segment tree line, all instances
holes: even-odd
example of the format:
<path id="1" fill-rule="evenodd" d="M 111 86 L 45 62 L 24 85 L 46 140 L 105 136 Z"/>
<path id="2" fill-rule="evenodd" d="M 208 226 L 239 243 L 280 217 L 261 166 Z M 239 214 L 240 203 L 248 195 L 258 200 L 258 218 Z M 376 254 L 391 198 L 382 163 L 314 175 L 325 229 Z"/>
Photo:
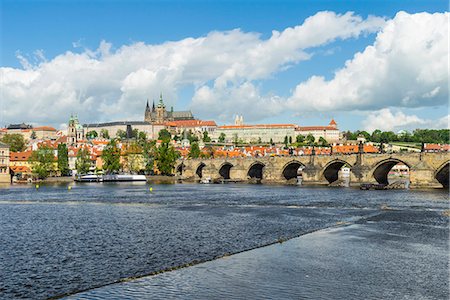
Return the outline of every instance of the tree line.
<path id="1" fill-rule="evenodd" d="M 356 140 L 358 136 L 362 136 L 368 141 L 378 143 L 401 142 L 421 143 L 425 143 L 448 144 L 450 141 L 450 129 L 415 129 L 412 133 L 407 131 L 402 131 L 399 133 L 395 133 L 391 131 L 382 131 L 377 129 L 370 133 L 366 131 L 360 131 L 358 130 L 353 132 L 349 131 L 344 132 L 344 137 L 348 140 Z"/>

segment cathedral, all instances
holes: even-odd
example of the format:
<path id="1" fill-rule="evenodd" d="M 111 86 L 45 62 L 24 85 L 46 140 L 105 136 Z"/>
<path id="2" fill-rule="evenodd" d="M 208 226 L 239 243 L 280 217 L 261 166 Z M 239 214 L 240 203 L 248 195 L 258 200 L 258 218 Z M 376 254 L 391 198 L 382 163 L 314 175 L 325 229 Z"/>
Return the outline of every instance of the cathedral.
<path id="1" fill-rule="evenodd" d="M 171 107 L 170 111 L 167 111 L 162 99 L 162 95 L 161 93 L 158 105 L 155 107 L 154 101 L 151 109 L 147 100 L 145 112 L 144 121 L 153 124 L 162 124 L 168 121 L 190 120 L 194 120 L 194 117 L 191 111 L 173 111 L 173 107 Z"/>

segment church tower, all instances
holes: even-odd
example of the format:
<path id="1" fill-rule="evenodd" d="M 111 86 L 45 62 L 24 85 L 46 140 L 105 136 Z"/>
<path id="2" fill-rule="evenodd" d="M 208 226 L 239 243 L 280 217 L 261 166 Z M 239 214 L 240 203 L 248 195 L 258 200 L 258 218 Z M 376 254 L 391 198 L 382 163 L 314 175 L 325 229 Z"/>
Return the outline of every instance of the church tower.
<path id="1" fill-rule="evenodd" d="M 158 104 L 156 108 L 156 123 L 164 123 L 165 120 L 166 110 L 165 106 L 163 102 L 162 93 L 160 95 L 160 99 Z"/>
<path id="2" fill-rule="evenodd" d="M 151 111 L 149 106 L 148 99 L 147 100 L 145 111 L 144 121 L 147 122 L 151 123 L 152 121 Z M 153 109 L 154 107 L 154 102 L 153 104 Z"/>

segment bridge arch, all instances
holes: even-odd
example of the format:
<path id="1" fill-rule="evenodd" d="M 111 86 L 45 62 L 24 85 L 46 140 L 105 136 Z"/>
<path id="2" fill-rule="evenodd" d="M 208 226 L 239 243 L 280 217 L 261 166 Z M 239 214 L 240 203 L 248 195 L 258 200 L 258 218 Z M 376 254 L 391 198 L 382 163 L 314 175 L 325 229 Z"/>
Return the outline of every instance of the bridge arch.
<path id="1" fill-rule="evenodd" d="M 252 163 L 249 168 L 247 173 L 247 177 L 250 179 L 262 180 L 263 178 L 263 170 L 265 166 L 266 165 L 259 161 L 255 161 L 257 162 Z"/>
<path id="2" fill-rule="evenodd" d="M 231 163 L 227 162 L 224 162 L 219 169 L 219 174 L 224 180 L 230 179 L 230 171 L 233 166 Z"/>
<path id="3" fill-rule="evenodd" d="M 203 169 L 206 165 L 206 164 L 202 162 L 197 166 L 196 171 L 196 175 L 200 178 L 204 177 L 203 176 Z"/>
<path id="4" fill-rule="evenodd" d="M 305 165 L 298 161 L 294 160 L 295 161 L 291 161 L 284 165 L 283 169 L 282 170 L 282 177 L 287 180 L 294 179 L 292 178 L 297 178 L 297 176 L 301 174 L 301 169 L 305 168 Z"/>
<path id="5" fill-rule="evenodd" d="M 351 166 L 348 162 L 338 159 L 334 159 L 336 160 L 331 161 L 323 168 L 322 175 L 329 183 L 333 183 L 339 179 L 339 171 L 345 166 Z"/>
<path id="6" fill-rule="evenodd" d="M 176 173 L 180 175 L 180 177 L 183 173 L 183 172 L 186 168 L 185 164 L 183 163 L 179 164 L 176 168 Z"/>
<path id="7" fill-rule="evenodd" d="M 447 161 L 439 167 L 435 173 L 435 178 L 442 184 L 444 188 L 449 188 L 449 175 L 450 161 Z"/>
<path id="8" fill-rule="evenodd" d="M 373 177 L 378 183 L 383 184 L 389 184 L 388 177 L 390 170 L 396 165 L 400 163 L 404 164 L 405 165 L 410 169 L 411 169 L 410 165 L 404 161 L 401 160 L 396 158 L 388 158 L 377 163 L 372 174 Z"/>

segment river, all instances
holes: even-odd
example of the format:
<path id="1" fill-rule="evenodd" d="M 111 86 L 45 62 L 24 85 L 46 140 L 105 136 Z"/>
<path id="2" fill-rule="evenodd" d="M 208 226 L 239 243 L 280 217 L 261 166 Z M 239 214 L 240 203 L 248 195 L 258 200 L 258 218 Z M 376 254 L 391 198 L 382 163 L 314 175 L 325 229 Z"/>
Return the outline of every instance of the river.
<path id="1" fill-rule="evenodd" d="M 68 298 L 128 299 L 163 299 L 167 297 L 184 299 L 239 298 L 266 299 L 329 298 L 393 298 L 448 299 L 449 219 L 444 214 L 449 208 L 448 190 L 401 190 L 365 191 L 349 188 L 338 188 L 234 184 L 212 185 L 184 184 L 152 185 L 127 183 L 113 184 L 80 184 L 44 185 L 37 189 L 32 186 L 0 186 L 0 299 L 20 298 L 43 299 L 86 291 Z M 124 283 L 109 284 L 188 264 L 203 262 L 209 262 Z"/>

